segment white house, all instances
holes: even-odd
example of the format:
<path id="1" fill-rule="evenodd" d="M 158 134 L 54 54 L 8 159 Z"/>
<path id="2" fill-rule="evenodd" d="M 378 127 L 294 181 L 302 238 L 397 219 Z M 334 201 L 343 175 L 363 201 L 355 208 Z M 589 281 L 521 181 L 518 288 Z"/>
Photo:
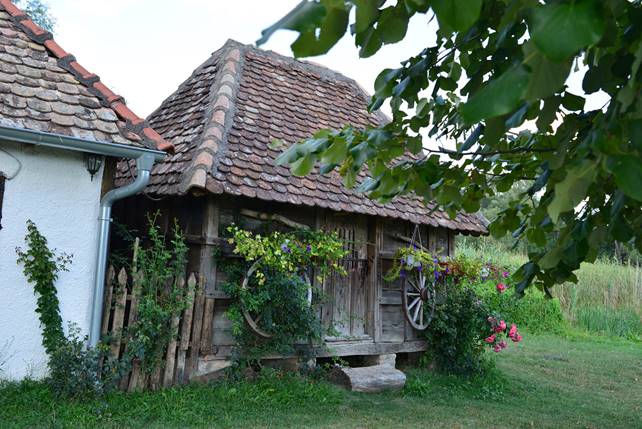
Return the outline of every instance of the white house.
<path id="1" fill-rule="evenodd" d="M 41 344 L 41 329 L 35 309 L 36 299 L 32 285 L 28 283 L 17 260 L 16 247 L 24 246 L 27 220 L 32 220 L 47 239 L 50 247 L 74 256 L 68 272 L 61 273 L 57 285 L 63 321 L 75 323 L 96 342 L 99 328 L 94 321 L 99 318 L 111 205 L 115 200 L 139 191 L 147 182 L 152 163 L 161 160 L 172 147 L 127 107 L 122 99 L 103 84 L 96 75 L 90 73 L 52 39 L 51 34 L 41 29 L 8 0 L 0 0 L 0 378 L 18 379 L 28 376 L 40 377 L 46 373 L 46 355 Z M 132 184 L 112 191 L 112 173 L 118 158 L 137 159 L 137 171 L 132 172 Z"/>

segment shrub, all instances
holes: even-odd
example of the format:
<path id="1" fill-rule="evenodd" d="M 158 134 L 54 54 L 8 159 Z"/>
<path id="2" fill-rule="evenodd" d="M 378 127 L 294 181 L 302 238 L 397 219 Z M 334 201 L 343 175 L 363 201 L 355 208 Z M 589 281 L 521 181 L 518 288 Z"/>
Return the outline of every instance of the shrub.
<path id="1" fill-rule="evenodd" d="M 474 289 L 479 298 L 483 300 L 491 312 L 500 314 L 505 318 L 533 333 L 563 333 L 567 328 L 567 323 L 564 318 L 558 299 L 548 299 L 542 292 L 534 288 L 528 289 L 523 297 L 515 296 L 514 288 L 507 286 L 506 292 L 498 293 L 496 281 L 488 281 L 484 282 L 473 282 L 470 287 Z"/>
<path id="2" fill-rule="evenodd" d="M 448 286 L 447 297 L 442 303 L 437 305 L 433 319 L 425 333 L 427 343 L 430 356 L 440 370 L 449 373 L 468 375 L 482 374 L 489 366 L 489 361 L 484 358 L 485 348 L 484 338 L 488 337 L 489 327 L 487 319 L 490 313 L 488 307 L 476 294 L 471 288 L 457 286 Z"/>
<path id="3" fill-rule="evenodd" d="M 49 360 L 49 377 L 47 381 L 55 394 L 69 398 L 84 399 L 96 397 L 113 390 L 122 376 L 129 371 L 129 367 L 109 357 L 108 348 L 101 344 L 93 348 L 86 347 L 87 337 L 81 337 L 80 330 L 74 325 L 70 324 L 68 337 L 53 352 Z"/>

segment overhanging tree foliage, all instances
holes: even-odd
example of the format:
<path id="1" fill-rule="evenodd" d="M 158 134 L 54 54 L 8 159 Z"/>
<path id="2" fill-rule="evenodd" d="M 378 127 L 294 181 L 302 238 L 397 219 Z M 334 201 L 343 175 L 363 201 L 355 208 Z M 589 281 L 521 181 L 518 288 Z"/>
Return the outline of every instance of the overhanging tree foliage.
<path id="1" fill-rule="evenodd" d="M 325 54 L 350 29 L 362 58 L 374 55 L 383 45 L 397 43 L 405 37 L 409 18 L 423 13 L 427 22 L 436 18 L 436 42 L 402 63 L 400 68 L 383 70 L 376 80 L 370 109 L 377 109 L 388 100 L 394 116 L 390 123 L 380 128 L 322 131 L 306 141 L 288 148 L 278 161 L 290 165 L 295 174 L 306 175 L 318 161 L 322 172 L 338 169 L 348 186 L 357 186 L 371 197 L 384 201 L 411 191 L 442 206 L 453 217 L 457 211 L 476 212 L 484 198 L 510 189 L 516 181 L 529 180 L 533 184 L 519 193 L 490 226 L 491 235 L 499 238 L 510 232 L 516 239 L 528 241 L 534 250 L 526 263 L 514 275 L 520 293 L 532 282 L 545 289 L 552 284 L 577 280 L 573 273 L 583 261 L 594 261 L 599 246 L 614 241 L 632 243 L 642 252 L 642 98 L 640 92 L 642 77 L 642 9 L 640 1 L 612 0 L 395 0 L 303 0 L 292 12 L 262 33 L 261 45 L 278 29 L 289 29 L 300 33 L 291 48 L 297 57 Z M 586 108 L 586 95 L 602 91 L 609 101 L 595 111 Z M 566 84 L 570 74 L 583 72 L 583 94 L 571 93 Z M 423 146 L 428 138 L 456 141 L 456 150 Z M 369 179 L 357 180 L 359 172 L 367 167 Z"/>

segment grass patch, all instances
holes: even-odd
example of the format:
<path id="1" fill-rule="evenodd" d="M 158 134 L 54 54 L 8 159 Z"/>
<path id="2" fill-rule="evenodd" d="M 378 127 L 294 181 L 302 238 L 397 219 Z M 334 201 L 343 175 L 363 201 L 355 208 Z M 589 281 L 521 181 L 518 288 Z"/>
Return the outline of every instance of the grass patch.
<path id="1" fill-rule="evenodd" d="M 393 428 L 424 427 L 428 428 L 477 427 L 511 428 L 528 427 L 609 428 L 642 427 L 642 348 L 639 343 L 602 337 L 596 340 L 579 335 L 566 338 L 525 335 L 524 342 L 494 357 L 496 368 L 483 378 L 464 379 L 417 369 L 407 370 L 408 380 L 404 391 L 372 395 L 347 392 L 326 383 L 295 376 L 279 376 L 271 372 L 253 382 L 223 383 L 212 385 L 193 385 L 164 391 L 127 395 L 119 392 L 99 401 L 69 402 L 55 398 L 43 384 L 34 382 L 12 383 L 0 388 L 0 428 L 87 428 L 91 427 L 114 428 L 242 427 L 253 428 L 309 427 L 342 428 L 384 427 Z"/>
<path id="2" fill-rule="evenodd" d="M 632 264 L 620 264 L 610 259 L 600 259 L 592 264 L 584 263 L 577 272 L 578 284 L 569 283 L 555 286 L 552 291 L 565 317 L 573 326 L 589 330 L 593 332 L 626 337 L 642 337 L 642 268 Z M 492 239 L 484 238 L 473 241 L 464 238 L 458 242 L 457 252 L 466 256 L 507 266 L 514 270 L 526 262 L 526 255 L 505 251 Z M 530 315 L 541 321 L 545 315 L 537 313 L 537 308 L 535 312 Z"/>

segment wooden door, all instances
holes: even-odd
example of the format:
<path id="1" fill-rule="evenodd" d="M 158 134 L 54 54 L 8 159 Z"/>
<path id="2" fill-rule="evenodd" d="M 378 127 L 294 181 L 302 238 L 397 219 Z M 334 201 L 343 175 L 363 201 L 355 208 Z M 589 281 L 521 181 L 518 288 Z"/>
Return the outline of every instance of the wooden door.
<path id="1" fill-rule="evenodd" d="M 356 215 L 327 213 L 324 220 L 324 228 L 329 231 L 336 231 L 341 239 L 345 242 L 345 248 L 348 252 L 345 258 L 340 262 L 346 272 L 346 275 L 334 274 L 328 278 L 323 286 L 323 297 L 325 301 L 321 310 L 321 319 L 324 325 L 330 332 L 327 339 L 358 339 L 371 338 L 371 333 L 366 331 L 367 318 L 368 276 L 368 260 L 367 249 L 368 225 L 366 216 Z"/>

